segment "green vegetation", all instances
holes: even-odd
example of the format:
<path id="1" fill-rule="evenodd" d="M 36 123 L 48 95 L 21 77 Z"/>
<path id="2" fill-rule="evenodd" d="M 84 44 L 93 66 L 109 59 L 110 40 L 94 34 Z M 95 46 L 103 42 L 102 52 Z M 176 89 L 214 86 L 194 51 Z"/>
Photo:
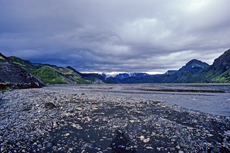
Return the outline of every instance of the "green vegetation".
<path id="1" fill-rule="evenodd" d="M 3 93 L 4 92 L 13 90 L 13 88 L 12 88 L 10 83 L 0 83 L 0 93 Z"/>
<path id="2" fill-rule="evenodd" d="M 40 68 L 32 72 L 32 74 L 40 78 L 45 82 L 43 83 L 50 84 L 66 84 L 66 83 L 63 78 L 59 77 L 58 76 L 58 75 L 51 67 L 47 66 Z"/>
<path id="3" fill-rule="evenodd" d="M 4 89 L 0 90 L 0 94 L 1 93 L 13 90 L 14 89 L 10 87 L 6 87 L 6 89 Z"/>
<path id="4" fill-rule="evenodd" d="M 200 74 L 194 75 L 190 77 L 189 82 L 191 83 L 195 82 L 206 83 L 230 83 L 230 69 L 228 68 L 227 70 L 223 71 L 223 69 L 221 69 L 215 70 L 211 68 L 205 71 Z"/>
<path id="5" fill-rule="evenodd" d="M 4 59 L 1 55 L 0 58 L 1 59 L 5 60 L 5 57 Z"/>
<path id="6" fill-rule="evenodd" d="M 20 58 L 13 56 L 12 56 L 8 58 L 14 63 L 20 66 L 27 71 L 32 74 L 42 79 L 43 82 L 47 84 L 65 84 L 70 83 L 85 84 L 89 84 L 90 82 L 85 80 L 78 74 L 72 70 L 67 68 L 58 67 L 53 65 L 36 63 L 32 63 L 29 61 L 20 59 Z"/>
<path id="7" fill-rule="evenodd" d="M 13 56 L 9 56 L 11 57 L 8 57 L 12 62 L 20 66 L 27 71 L 31 73 L 32 72 L 38 69 L 39 68 L 40 68 L 45 65 L 41 64 L 35 63 L 31 63 L 30 61 L 20 59 L 20 58 Z"/>

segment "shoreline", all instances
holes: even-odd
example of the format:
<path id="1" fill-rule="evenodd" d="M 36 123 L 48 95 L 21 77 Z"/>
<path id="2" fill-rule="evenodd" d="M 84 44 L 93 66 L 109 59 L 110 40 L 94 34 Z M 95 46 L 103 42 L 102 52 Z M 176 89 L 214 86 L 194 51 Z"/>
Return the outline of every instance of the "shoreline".
<path id="1" fill-rule="evenodd" d="M 228 152 L 230 146 L 229 142 L 230 136 L 230 118 L 222 116 L 212 115 L 188 109 L 162 101 L 157 101 L 138 98 L 128 96 L 124 97 L 117 95 L 111 95 L 99 92 L 81 91 L 76 88 L 65 88 L 63 85 L 63 89 L 50 87 L 37 89 L 28 89 L 14 90 L 10 92 L 6 92 L 2 98 L 4 101 L 1 106 L 0 141 L 1 152 L 15 151 L 22 152 L 112 152 L 119 151 L 132 152 L 183 152 L 216 151 Z M 54 104 L 53 108 L 49 106 L 45 106 L 46 102 Z"/>

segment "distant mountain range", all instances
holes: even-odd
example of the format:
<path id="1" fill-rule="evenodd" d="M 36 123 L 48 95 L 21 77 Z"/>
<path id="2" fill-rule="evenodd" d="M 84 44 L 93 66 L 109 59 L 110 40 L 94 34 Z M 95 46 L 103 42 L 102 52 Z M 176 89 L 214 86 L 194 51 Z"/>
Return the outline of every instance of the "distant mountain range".
<path id="1" fill-rule="evenodd" d="M 122 80 L 133 77 L 136 78 L 138 78 L 149 75 L 150 74 L 144 73 L 121 73 L 113 77 L 109 77 L 107 78 L 105 74 L 101 75 L 105 78 L 107 79 L 105 80 L 112 80 L 116 82 L 122 82 Z"/>
<path id="2" fill-rule="evenodd" d="M 178 70 L 170 70 L 165 73 L 166 74 L 150 75 L 146 75 L 138 77 L 133 76 L 129 76 L 126 74 L 120 74 L 116 76 L 107 78 L 106 80 L 110 79 L 118 83 L 230 83 L 230 49 L 224 53 L 224 54 L 217 58 L 211 66 L 204 62 L 194 59 L 190 61 L 184 66 Z M 122 76 L 122 79 L 120 79 L 120 76 Z"/>
<path id="3" fill-rule="evenodd" d="M 170 70 L 163 74 L 154 75 L 150 75 L 146 73 L 122 73 L 112 77 L 109 77 L 104 74 L 101 75 L 96 73 L 86 74 L 81 73 L 77 71 L 73 68 L 69 66 L 65 68 L 61 67 L 58 67 L 54 65 L 37 63 L 31 63 L 30 61 L 24 60 L 14 56 L 6 57 L 0 53 L 0 90 L 8 87 L 15 88 L 40 87 L 46 84 L 89 84 L 94 83 L 98 84 L 107 83 L 230 83 L 230 48 L 224 54 L 217 58 L 211 66 L 204 62 L 194 59 L 190 61 L 184 66 L 177 70 Z"/>
<path id="4" fill-rule="evenodd" d="M 109 80 L 110 79 L 118 83 L 166 83 L 181 82 L 185 82 L 193 75 L 198 74 L 207 69 L 209 66 L 208 64 L 195 59 L 193 59 L 180 69 L 178 70 L 170 70 L 168 71 L 164 74 L 153 75 L 149 75 L 145 73 L 134 73 L 130 75 L 126 73 L 124 73 L 117 75 L 114 77 L 109 77 L 105 80 Z"/>

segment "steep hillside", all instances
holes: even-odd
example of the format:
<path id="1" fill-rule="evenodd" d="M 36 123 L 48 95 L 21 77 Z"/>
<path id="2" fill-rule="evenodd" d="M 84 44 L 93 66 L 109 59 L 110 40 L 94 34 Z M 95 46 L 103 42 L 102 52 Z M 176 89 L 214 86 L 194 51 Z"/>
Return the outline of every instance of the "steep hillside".
<path id="1" fill-rule="evenodd" d="M 36 63 L 32 63 L 29 61 L 20 59 L 20 58 L 13 56 L 9 57 L 9 59 L 14 63 L 20 66 L 32 74 L 40 78 L 47 84 L 88 84 L 89 82 L 90 81 L 86 81 L 76 72 L 78 71 L 74 70 L 70 67 L 64 68 L 55 66 L 55 65 L 44 64 Z"/>
<path id="2" fill-rule="evenodd" d="M 208 68 L 209 66 L 208 64 L 199 60 L 194 59 L 190 61 L 184 66 L 181 69 L 180 68 L 176 74 L 178 78 L 174 81 L 176 82 L 183 83 L 181 82 L 187 83 L 185 82 L 190 82 L 192 77 L 193 76 L 197 74 L 199 74 Z"/>
<path id="3" fill-rule="evenodd" d="M 15 64 L 10 60 L 6 57 L 0 53 L 0 89 L 3 89 L 8 87 L 13 88 L 24 88 L 37 87 L 41 87 L 44 85 L 42 81 L 41 81 L 37 78 L 19 66 L 20 65 Z"/>
<path id="4" fill-rule="evenodd" d="M 226 51 L 226 52 L 216 59 L 215 59 L 213 64 L 206 70 L 200 74 L 198 75 L 196 75 L 191 78 L 191 82 L 200 82 L 217 83 L 230 83 L 230 49 Z"/>

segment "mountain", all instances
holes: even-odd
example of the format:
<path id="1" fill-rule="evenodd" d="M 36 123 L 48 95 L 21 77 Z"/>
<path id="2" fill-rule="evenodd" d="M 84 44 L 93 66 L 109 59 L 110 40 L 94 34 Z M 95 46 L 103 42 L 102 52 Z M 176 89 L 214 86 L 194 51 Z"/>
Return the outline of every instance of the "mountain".
<path id="1" fill-rule="evenodd" d="M 77 71 L 73 68 L 69 66 L 65 68 L 47 64 L 33 63 L 29 61 L 20 59 L 20 58 L 14 56 L 6 57 L 0 53 L 0 88 L 4 88 L 8 85 L 5 84 L 11 84 L 8 86 L 13 86 L 16 88 L 20 86 L 25 87 L 41 87 L 44 83 L 49 84 L 84 84 L 95 83 L 99 84 L 104 83 L 200 83 L 230 83 L 230 48 L 224 54 L 217 58 L 211 66 L 204 62 L 194 59 L 190 61 L 185 65 L 178 70 L 170 70 L 163 74 L 153 75 L 149 75 L 145 73 L 122 73 L 117 75 L 113 77 L 108 77 L 104 74 L 101 75 L 96 73 L 84 74 Z"/>
<path id="2" fill-rule="evenodd" d="M 44 83 L 38 78 L 36 76 L 32 75 L 28 72 L 22 68 L 18 65 L 14 63 L 9 59 L 0 53 L 0 89 L 3 90 L 7 88 L 27 88 L 36 87 L 40 87 L 44 86 Z"/>
<path id="3" fill-rule="evenodd" d="M 174 81 L 180 83 L 185 82 L 183 83 L 190 82 L 191 77 L 196 74 L 199 74 L 208 68 L 210 65 L 206 63 L 199 60 L 194 59 L 190 61 L 184 66 L 180 69 L 179 69 L 177 73 L 173 74 L 176 75 L 177 75 L 178 78 Z"/>
<path id="4" fill-rule="evenodd" d="M 206 63 L 199 60 L 194 59 L 190 61 L 184 66 L 180 69 L 179 69 L 178 73 L 181 74 L 186 71 L 187 72 L 189 72 L 191 74 L 196 74 L 200 73 L 209 67 L 210 66 Z"/>
<path id="5" fill-rule="evenodd" d="M 83 79 L 92 82 L 90 83 L 101 84 L 107 83 L 110 84 L 117 83 L 111 80 L 105 80 L 106 76 L 105 74 L 103 75 L 102 73 L 102 75 L 95 73 L 90 73 L 84 74 L 86 73 L 81 73 L 77 71 L 73 68 L 69 66 L 65 67 L 72 70 L 75 72 L 80 75 Z"/>
<path id="6" fill-rule="evenodd" d="M 85 74 L 81 73 L 77 71 L 73 68 L 71 66 L 67 66 L 66 68 L 61 67 L 57 67 L 56 65 L 45 64 L 37 63 L 32 63 L 29 61 L 20 59 L 20 58 L 13 56 L 9 57 L 9 59 L 14 63 L 20 66 L 32 74 L 40 78 L 47 84 L 85 84 L 94 83 L 98 84 L 109 83 L 117 83 L 111 80 L 106 80 L 100 75 L 95 73 Z"/>
<path id="7" fill-rule="evenodd" d="M 105 79 L 108 80 L 112 80 L 119 83 L 124 82 L 122 80 L 129 78 L 129 79 L 134 78 L 138 78 L 149 75 L 150 74 L 144 73 L 121 73 L 113 77 L 109 77 Z"/>
<path id="8" fill-rule="evenodd" d="M 92 82 L 92 83 L 101 84 L 106 83 L 111 84 L 118 83 L 112 80 L 103 79 L 105 78 L 103 77 L 99 74 L 95 73 L 90 73 L 86 74 L 82 73 L 81 75 L 83 79 L 84 78 L 86 80 L 88 80 Z"/>
<path id="9" fill-rule="evenodd" d="M 216 83 L 230 83 L 230 49 L 226 51 L 221 56 L 214 60 L 214 63 L 207 69 L 201 73 L 192 77 L 191 80 L 191 82 L 199 82 Z"/>
<path id="10" fill-rule="evenodd" d="M 108 76 L 104 73 L 102 73 L 101 75 L 105 80 L 107 77 Z"/>
<path id="11" fill-rule="evenodd" d="M 184 66 L 178 70 L 170 70 L 165 73 L 166 74 L 154 75 L 147 75 L 137 78 L 136 77 L 126 78 L 121 81 L 121 83 L 171 83 L 175 82 L 176 83 L 185 82 L 189 82 L 191 76 L 197 74 L 198 74 L 207 69 L 209 66 L 207 63 L 194 59 L 190 61 Z"/>
<path id="12" fill-rule="evenodd" d="M 61 67 L 56 67 L 58 66 L 48 64 L 32 63 L 29 61 L 20 59 L 20 58 L 13 56 L 9 57 L 9 58 L 13 63 L 18 65 L 20 66 L 27 71 L 36 76 L 40 78 L 47 84 L 89 84 L 90 82 L 83 79 L 78 72 L 74 69 L 70 67 L 63 68 Z"/>

